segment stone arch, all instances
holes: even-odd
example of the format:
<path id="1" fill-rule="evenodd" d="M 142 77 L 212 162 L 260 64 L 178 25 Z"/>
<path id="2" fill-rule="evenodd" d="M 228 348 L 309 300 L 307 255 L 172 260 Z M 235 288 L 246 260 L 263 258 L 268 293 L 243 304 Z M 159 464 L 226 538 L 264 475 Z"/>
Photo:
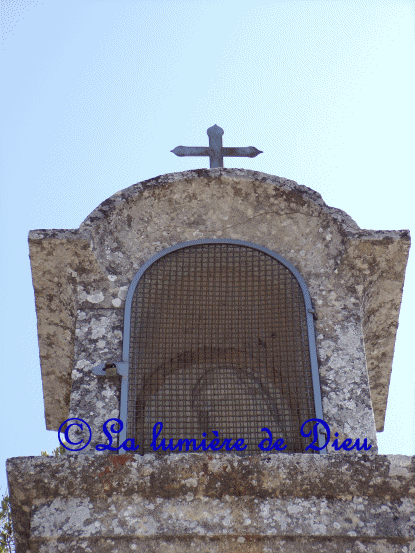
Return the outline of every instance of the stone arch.
<path id="1" fill-rule="evenodd" d="M 126 299 L 124 324 L 123 357 L 128 363 L 128 381 L 121 398 L 121 413 L 125 413 L 125 435 L 140 444 L 140 453 L 149 453 L 153 426 L 158 422 L 164 423 L 163 437 L 176 443 L 180 439 L 196 439 L 199 444 L 204 432 L 212 439 L 211 431 L 218 431 L 221 438 L 244 438 L 248 446 L 244 453 L 262 453 L 257 444 L 267 436 L 260 431 L 264 427 L 269 428 L 275 438 L 284 437 L 288 452 L 303 452 L 310 441 L 300 435 L 300 425 L 309 418 L 322 417 L 319 379 L 314 337 L 313 310 L 305 281 L 292 265 L 276 253 L 254 244 L 237 240 L 208 239 L 182 243 L 163 250 L 146 262 L 132 280 Z"/>

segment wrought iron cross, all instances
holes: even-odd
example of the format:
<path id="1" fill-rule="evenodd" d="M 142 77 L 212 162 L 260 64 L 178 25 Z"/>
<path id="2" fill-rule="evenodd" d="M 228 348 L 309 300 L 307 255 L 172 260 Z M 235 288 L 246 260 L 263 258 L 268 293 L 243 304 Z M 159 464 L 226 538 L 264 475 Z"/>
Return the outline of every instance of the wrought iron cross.
<path id="1" fill-rule="evenodd" d="M 209 138 L 209 147 L 196 147 L 178 146 L 170 151 L 179 157 L 188 156 L 210 156 L 210 168 L 223 167 L 223 156 L 236 157 L 250 157 L 252 158 L 263 152 L 251 146 L 249 147 L 222 147 L 222 135 L 224 134 L 224 130 L 216 124 L 206 130 Z"/>

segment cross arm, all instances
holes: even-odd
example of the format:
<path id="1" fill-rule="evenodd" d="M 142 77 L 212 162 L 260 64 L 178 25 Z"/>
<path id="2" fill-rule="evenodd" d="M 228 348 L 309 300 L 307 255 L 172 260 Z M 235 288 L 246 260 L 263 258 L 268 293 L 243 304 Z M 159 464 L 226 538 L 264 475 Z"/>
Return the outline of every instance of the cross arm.
<path id="1" fill-rule="evenodd" d="M 250 146 L 251 147 L 222 147 L 222 155 L 229 157 L 248 157 L 252 158 L 258 155 L 263 152 L 254 147 Z M 170 151 L 179 157 L 188 156 L 209 156 L 211 152 L 209 147 L 196 147 L 178 146 Z"/>
<path id="2" fill-rule="evenodd" d="M 192 147 L 182 146 L 178 146 L 172 150 L 170 151 L 173 153 L 177 156 L 181 157 L 186 156 L 209 156 L 210 154 L 210 148 L 208 147 Z"/>
<path id="3" fill-rule="evenodd" d="M 248 157 L 252 158 L 258 155 L 263 152 L 254 147 L 251 146 L 247 147 L 222 147 L 223 156 L 234 157 Z"/>

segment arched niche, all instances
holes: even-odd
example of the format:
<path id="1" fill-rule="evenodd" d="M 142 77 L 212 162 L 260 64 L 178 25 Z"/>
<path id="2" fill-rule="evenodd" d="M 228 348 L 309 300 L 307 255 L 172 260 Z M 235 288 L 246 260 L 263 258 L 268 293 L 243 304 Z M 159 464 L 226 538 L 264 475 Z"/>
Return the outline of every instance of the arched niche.
<path id="1" fill-rule="evenodd" d="M 285 453 L 304 452 L 311 439 L 300 436 L 301 424 L 312 418 L 322 418 L 320 388 L 314 334 L 313 310 L 306 284 L 296 268 L 276 253 L 254 244 L 237 240 L 209 239 L 181 243 L 165 249 L 147 261 L 136 274 L 131 282 L 125 303 L 123 361 L 128 368 L 122 388 L 120 413 L 124 424 L 121 440 L 129 438 L 140 444 L 139 453 L 150 453 L 153 427 L 157 422 L 163 422 L 163 438 L 175 445 L 182 439 L 201 441 L 204 436 L 208 443 L 214 436 L 211 431 L 219 432 L 219 438 L 243 438 L 248 445 L 244 454 L 262 453 L 257 444 L 269 435 L 260 431 L 264 426 L 271 431 L 275 439 L 283 437 L 287 446 Z"/>

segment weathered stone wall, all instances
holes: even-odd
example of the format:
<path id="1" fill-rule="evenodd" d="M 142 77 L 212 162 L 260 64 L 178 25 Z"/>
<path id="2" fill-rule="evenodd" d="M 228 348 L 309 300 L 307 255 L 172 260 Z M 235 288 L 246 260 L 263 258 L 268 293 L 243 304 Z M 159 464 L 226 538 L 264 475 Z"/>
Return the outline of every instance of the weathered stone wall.
<path id="1" fill-rule="evenodd" d="M 153 255 L 172 245 L 201 238 L 224 238 L 248 241 L 277 252 L 298 269 L 307 283 L 318 319 L 315 323 L 324 419 L 341 438 L 366 438 L 375 447 L 376 439 L 373 409 L 376 413 L 378 430 L 382 430 L 409 240 L 406 231 L 362 231 L 346 213 L 325 204 L 319 194 L 292 181 L 246 170 L 218 168 L 166 175 L 127 188 L 105 201 L 85 220 L 78 231 L 31 231 L 30 238 L 32 268 L 39 322 L 40 348 L 48 428 L 56 430 L 68 416 L 68 382 L 71 382 L 70 416 L 83 418 L 92 425 L 93 439 L 85 454 L 103 439 L 102 424 L 108 418 L 118 416 L 119 377 L 103 380 L 92 375 L 91 368 L 99 363 L 122 360 L 122 334 L 125 297 L 134 274 Z M 61 325 L 63 318 L 68 329 L 65 345 L 61 346 Z M 67 282 L 64 294 L 59 294 L 60 281 Z M 76 308 L 76 332 L 71 329 Z M 53 313 L 60 313 L 56 320 L 50 321 Z M 46 284 L 41 280 L 49 273 Z"/>
<path id="2" fill-rule="evenodd" d="M 7 460 L 7 467 L 18 553 L 93 552 L 108 553 L 145 552 L 164 553 L 195 551 L 202 552 L 335 553 L 407 553 L 415 551 L 415 458 L 401 456 L 357 455 L 265 455 L 241 458 L 231 454 L 196 454 L 188 453 L 164 457 L 153 455 L 95 455 L 15 458 Z"/>

